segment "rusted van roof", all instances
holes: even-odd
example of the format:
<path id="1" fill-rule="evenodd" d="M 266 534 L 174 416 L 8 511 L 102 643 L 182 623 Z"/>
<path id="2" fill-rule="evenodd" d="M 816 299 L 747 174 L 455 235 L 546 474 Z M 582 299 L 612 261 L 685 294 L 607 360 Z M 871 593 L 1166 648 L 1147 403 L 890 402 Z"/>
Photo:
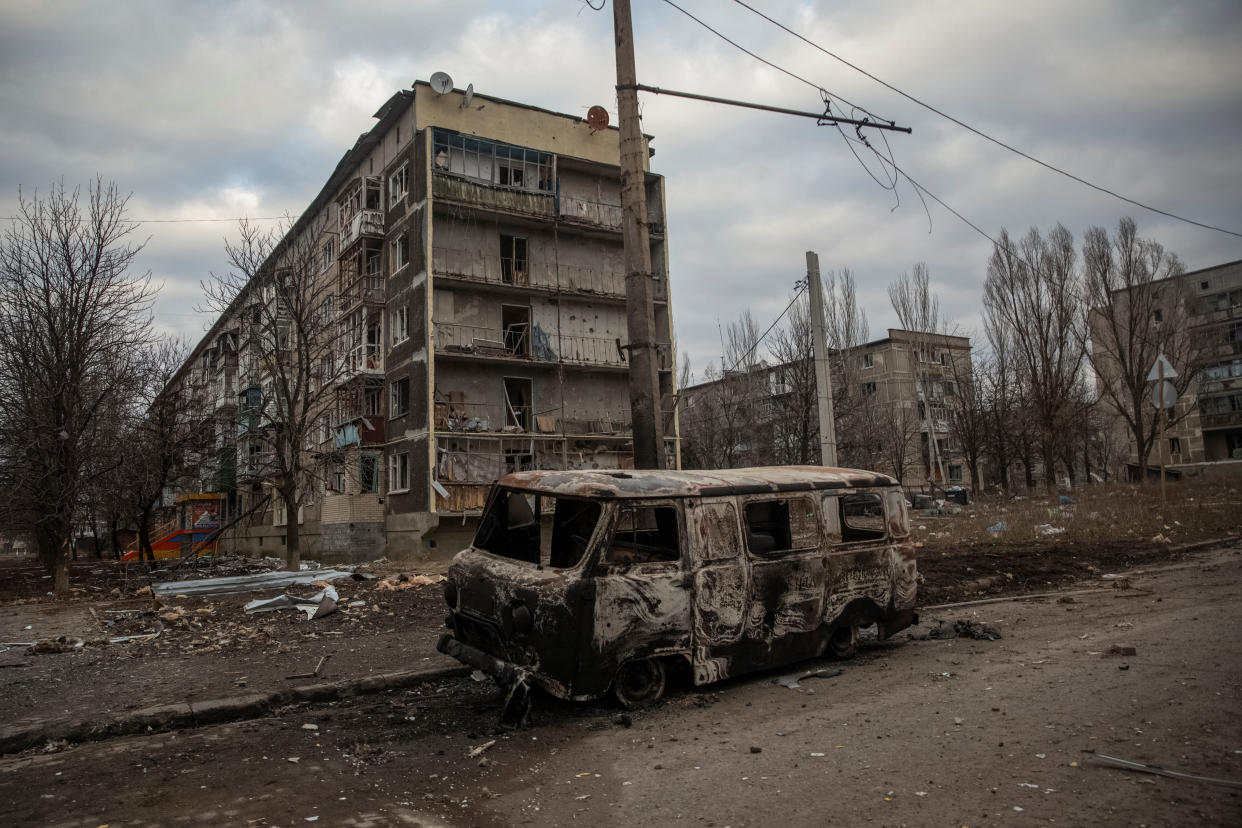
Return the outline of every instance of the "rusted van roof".
<path id="1" fill-rule="evenodd" d="M 816 466 L 776 466 L 721 470 L 585 470 L 516 472 L 503 477 L 498 481 L 501 486 L 559 495 L 618 498 L 714 496 L 897 485 L 897 481 L 889 476 L 865 470 Z"/>

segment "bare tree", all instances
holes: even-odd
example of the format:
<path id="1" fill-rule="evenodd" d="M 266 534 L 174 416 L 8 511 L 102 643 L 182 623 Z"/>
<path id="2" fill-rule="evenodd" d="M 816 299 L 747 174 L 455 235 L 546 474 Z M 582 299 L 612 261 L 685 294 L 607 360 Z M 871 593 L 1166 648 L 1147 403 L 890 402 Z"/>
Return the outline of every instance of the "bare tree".
<path id="1" fill-rule="evenodd" d="M 952 378 L 955 398 L 947 408 L 950 429 L 964 454 L 969 472 L 971 485 L 976 492 L 981 491 L 984 485 L 980 471 L 980 461 L 984 453 L 989 429 L 987 401 L 987 377 L 990 372 L 987 355 L 973 354 L 969 362 L 955 357 L 949 359 L 949 371 Z"/>
<path id="2" fill-rule="evenodd" d="M 923 364 L 933 362 L 933 344 L 940 332 L 939 300 L 930 287 L 930 275 L 926 263 L 920 262 L 913 267 L 913 275 L 903 273 L 889 288 L 890 301 L 902 327 L 911 333 L 914 353 L 910 356 L 917 394 L 922 406 L 927 439 L 929 480 L 934 476 L 929 472 L 936 469 L 942 482 L 947 479 L 933 424 L 931 400 L 931 380 Z"/>
<path id="3" fill-rule="evenodd" d="M 19 198 L 18 214 L 0 241 L 0 479 L 6 523 L 33 532 L 42 562 L 53 576 L 56 593 L 68 591 L 73 522 L 86 486 L 110 470 L 99 462 L 92 440 L 96 427 L 129 386 L 137 370 L 140 350 L 150 337 L 152 289 L 149 276 L 130 272 L 142 245 L 132 239 L 136 225 L 124 217 L 128 198 L 98 178 L 85 194 L 56 183 L 45 197 Z"/>
<path id="4" fill-rule="evenodd" d="M 240 380 L 246 390 L 238 442 L 251 474 L 273 488 L 273 501 L 285 514 L 286 567 L 296 570 L 300 565 L 299 508 L 312 500 L 320 476 L 322 459 L 313 454 L 314 434 L 335 399 L 336 380 L 357 366 L 348 366 L 345 352 L 354 353 L 365 346 L 362 330 L 348 329 L 339 335 L 334 314 L 324 298 L 333 293 L 325 278 L 320 246 L 325 227 L 321 221 L 285 225 L 267 232 L 246 221 L 240 222 L 238 241 L 225 243 L 231 270 L 202 282 L 208 309 L 237 318 L 241 334 Z"/>
<path id="5" fill-rule="evenodd" d="M 187 341 L 173 338 L 156 341 L 144 352 L 143 382 L 135 395 L 134 404 L 125 432 L 124 446 L 126 475 L 119 490 L 123 493 L 125 513 L 132 518 L 137 529 L 139 557 L 149 560 L 154 559 L 151 519 L 165 488 L 177 482 L 186 472 L 187 455 L 205 448 L 213 430 L 214 421 L 192 405 L 193 391 L 188 378 L 177 381 L 177 373 L 190 355 L 191 347 Z"/>
<path id="6" fill-rule="evenodd" d="M 994 326 L 1006 328 L 1012 339 L 1013 351 L 1030 393 L 1031 412 L 1037 427 L 1037 440 L 1048 491 L 1055 491 L 1055 469 L 1060 445 L 1072 411 L 1071 398 L 1083 371 L 1085 338 L 1079 274 L 1072 234 L 1059 223 L 1046 237 L 1033 227 L 1018 246 L 1012 242 L 1007 231 L 1002 229 L 989 262 L 984 295 L 985 314 Z"/>
<path id="7" fill-rule="evenodd" d="M 1178 376 L 1171 379 L 1180 398 L 1197 376 L 1200 361 L 1191 331 L 1182 274 L 1185 268 L 1177 256 L 1156 242 L 1139 238 L 1134 220 L 1121 218 L 1115 235 L 1110 238 L 1104 228 L 1092 227 L 1085 235 L 1083 246 L 1086 324 L 1082 328 L 1090 337 L 1090 347 L 1083 346 L 1096 376 L 1100 396 L 1124 422 L 1131 435 L 1140 464 L 1145 465 L 1156 436 L 1156 409 L 1149 403 L 1147 374 L 1162 351 L 1178 370 Z M 1192 409 L 1169 409 L 1169 423 L 1175 423 Z"/>

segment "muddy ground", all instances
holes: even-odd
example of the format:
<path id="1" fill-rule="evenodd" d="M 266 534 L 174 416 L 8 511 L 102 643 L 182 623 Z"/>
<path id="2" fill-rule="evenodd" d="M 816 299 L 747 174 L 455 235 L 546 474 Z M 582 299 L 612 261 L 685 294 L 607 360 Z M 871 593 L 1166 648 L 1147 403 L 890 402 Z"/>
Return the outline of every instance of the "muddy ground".
<path id="1" fill-rule="evenodd" d="M 1242 642 L 1232 633 L 1242 627 L 1242 549 L 1234 547 L 1124 573 L 1128 589 L 1112 589 L 1117 579 L 1078 581 L 1074 596 L 1009 601 L 927 613 L 924 630 L 945 619 L 978 621 L 1001 631 L 1001 640 L 919 640 L 919 633 L 882 644 L 871 642 L 836 677 L 804 679 L 797 690 L 776 684 L 792 667 L 697 690 L 679 688 L 653 710 L 626 716 L 608 704 L 567 704 L 539 698 L 529 729 L 513 732 L 496 729 L 497 691 L 467 678 L 325 705 L 296 707 L 250 722 L 32 751 L 0 759 L 0 820 L 5 824 L 68 826 L 237 825 L 577 825 L 684 824 L 704 826 L 817 825 L 1225 825 L 1242 823 L 1242 790 L 1091 765 L 1086 750 L 1216 777 L 1242 779 Z M 1109 655 L 1113 647 L 1135 647 L 1132 655 Z"/>

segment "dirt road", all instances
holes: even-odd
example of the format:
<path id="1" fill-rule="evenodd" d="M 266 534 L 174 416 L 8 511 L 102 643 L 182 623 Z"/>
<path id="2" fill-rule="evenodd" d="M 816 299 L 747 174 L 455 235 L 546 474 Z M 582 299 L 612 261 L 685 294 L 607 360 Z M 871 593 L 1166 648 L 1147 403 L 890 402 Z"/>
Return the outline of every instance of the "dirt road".
<path id="1" fill-rule="evenodd" d="M 612 707 L 538 701 L 531 729 L 494 733 L 495 691 L 470 679 L 403 692 L 299 709 L 253 722 L 73 746 L 59 752 L 23 754 L 0 760 L 0 824 L 43 825 L 452 825 L 684 824 L 710 826 L 786 825 L 1221 825 L 1242 823 L 1242 790 L 1091 766 L 1085 750 L 1234 780 L 1242 774 L 1242 548 L 1197 555 L 1191 562 L 1129 574 L 1127 589 L 1111 589 L 1117 579 L 1078 584 L 1100 591 L 927 612 L 923 623 L 968 618 L 994 626 L 1004 637 L 1000 641 L 906 640 L 868 646 L 836 678 L 806 679 L 794 690 L 775 683 L 788 669 L 700 690 L 681 690 L 656 709 L 626 718 Z M 1108 655 L 1113 645 L 1135 647 L 1135 655 Z"/>

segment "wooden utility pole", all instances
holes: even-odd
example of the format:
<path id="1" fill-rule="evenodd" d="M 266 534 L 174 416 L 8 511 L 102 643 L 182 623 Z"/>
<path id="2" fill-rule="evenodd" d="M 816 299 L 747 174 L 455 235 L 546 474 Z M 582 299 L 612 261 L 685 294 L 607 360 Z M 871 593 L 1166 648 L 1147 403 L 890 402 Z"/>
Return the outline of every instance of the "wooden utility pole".
<path id="1" fill-rule="evenodd" d="M 832 390 L 824 316 L 824 306 L 818 256 L 814 251 L 807 251 L 806 256 L 811 320 L 813 331 L 813 340 L 821 462 L 825 466 L 834 467 L 838 465 Z"/>
<path id="2" fill-rule="evenodd" d="M 620 144 L 621 197 L 626 285 L 627 329 L 629 344 L 629 383 L 635 468 L 664 468 L 661 401 L 652 296 L 651 258 L 645 188 L 646 156 L 639 115 L 630 0 L 613 0 Z"/>

